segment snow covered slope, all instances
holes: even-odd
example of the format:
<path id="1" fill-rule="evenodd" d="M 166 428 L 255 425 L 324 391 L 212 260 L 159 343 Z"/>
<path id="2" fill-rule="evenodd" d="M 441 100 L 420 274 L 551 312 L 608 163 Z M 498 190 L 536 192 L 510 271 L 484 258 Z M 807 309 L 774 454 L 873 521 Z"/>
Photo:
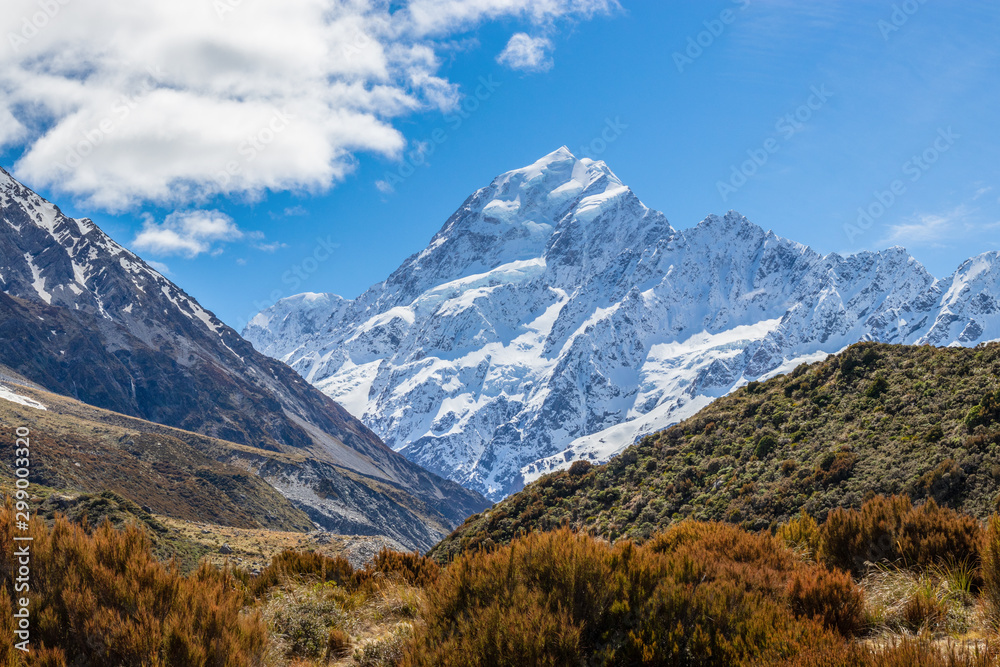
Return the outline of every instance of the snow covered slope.
<path id="1" fill-rule="evenodd" d="M 528 167 L 504 174 L 470 197 L 422 251 L 410 258 L 386 280 L 352 301 L 333 295 L 306 294 L 284 299 L 255 317 L 243 333 L 259 350 L 284 361 L 366 423 L 392 447 L 422 465 L 497 500 L 521 487 L 524 482 L 580 458 L 603 462 L 642 435 L 666 427 L 748 381 L 772 375 L 866 339 L 890 342 L 972 345 L 1000 335 L 996 297 L 1000 284 L 1000 259 L 995 252 L 970 260 L 951 278 L 939 282 L 901 248 L 846 257 L 825 256 L 764 230 L 733 211 L 682 231 L 673 230 L 663 215 L 644 206 L 604 163 L 576 158 L 564 147 Z"/>

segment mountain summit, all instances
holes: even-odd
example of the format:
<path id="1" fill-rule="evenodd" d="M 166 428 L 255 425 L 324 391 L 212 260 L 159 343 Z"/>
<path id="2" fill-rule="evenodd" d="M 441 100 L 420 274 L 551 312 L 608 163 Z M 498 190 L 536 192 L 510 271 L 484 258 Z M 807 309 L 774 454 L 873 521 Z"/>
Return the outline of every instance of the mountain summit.
<path id="1" fill-rule="evenodd" d="M 497 500 L 546 472 L 580 459 L 604 461 L 640 436 L 675 423 L 738 386 L 838 351 L 856 341 L 973 345 L 1000 335 L 996 304 L 1000 264 L 995 253 L 972 259 L 948 280 L 937 280 L 901 248 L 850 256 L 824 255 L 758 227 L 736 212 L 708 217 L 690 230 L 674 230 L 663 215 L 646 207 L 603 162 L 578 159 L 563 147 L 530 166 L 503 174 L 468 198 L 423 250 L 354 301 L 331 295 L 301 295 L 282 300 L 253 319 L 243 333 L 259 350 L 289 363 L 309 381 L 340 402 L 409 459 Z"/>
<path id="2" fill-rule="evenodd" d="M 286 455 L 288 466 L 248 458 L 238 464 L 259 474 L 305 510 L 316 523 L 340 532 L 389 535 L 409 548 L 427 548 L 485 502 L 480 496 L 420 468 L 385 446 L 375 433 L 284 365 L 260 353 L 196 301 L 130 251 L 117 244 L 88 219 L 71 219 L 0 169 L 0 362 L 41 386 L 101 408 L 241 444 Z"/>

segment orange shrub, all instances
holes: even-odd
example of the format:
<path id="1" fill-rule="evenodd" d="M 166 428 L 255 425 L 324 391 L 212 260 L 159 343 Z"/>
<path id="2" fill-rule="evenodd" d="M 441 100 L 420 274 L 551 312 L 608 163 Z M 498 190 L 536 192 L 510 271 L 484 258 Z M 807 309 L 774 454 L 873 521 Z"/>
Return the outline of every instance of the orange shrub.
<path id="1" fill-rule="evenodd" d="M 412 665 L 497 665 L 655 664 L 740 665 L 776 663 L 809 647 L 844 647 L 844 638 L 834 630 L 853 632 L 861 623 L 861 595 L 848 576 L 799 561 L 772 536 L 749 534 L 729 525 L 684 522 L 640 547 L 626 541 L 611 545 L 566 529 L 526 535 L 499 549 L 463 555 L 442 572 L 436 584 L 428 590 L 424 621 L 407 662 Z"/>
<path id="2" fill-rule="evenodd" d="M 798 569 L 791 574 L 786 594 L 793 610 L 801 616 L 817 618 L 823 622 L 826 627 L 833 628 L 848 636 L 856 634 L 861 628 L 864 616 L 864 600 L 861 592 L 846 572 L 833 571 L 822 568 Z"/>
<path id="3" fill-rule="evenodd" d="M 312 578 L 322 582 L 333 582 L 341 586 L 352 582 L 355 574 L 353 568 L 347 560 L 341 557 L 331 558 L 316 552 L 303 552 L 286 550 L 272 558 L 271 564 L 262 570 L 259 576 L 254 579 L 244 576 L 252 596 L 257 599 L 270 588 L 290 579 L 299 578 Z"/>
<path id="4" fill-rule="evenodd" d="M 1000 515 L 994 513 L 988 520 L 987 528 L 984 535 L 981 560 L 982 562 L 981 569 L 983 580 L 983 596 L 986 603 L 988 612 L 996 624 L 1000 617 Z"/>
<path id="5" fill-rule="evenodd" d="M 938 506 L 932 499 L 915 508 L 906 496 L 877 496 L 863 504 L 860 510 L 836 509 L 830 512 L 820 531 L 819 558 L 828 565 L 860 574 L 865 570 L 865 563 L 897 562 L 901 565 L 923 567 L 939 562 L 973 562 L 977 561 L 982 529 L 974 518 Z"/>
<path id="6" fill-rule="evenodd" d="M 903 639 L 896 643 L 885 646 L 862 646 L 854 645 L 834 651 L 823 649 L 806 651 L 785 662 L 780 663 L 780 667 L 995 667 L 997 655 L 996 650 L 990 647 L 978 652 L 958 649 L 953 646 L 940 646 L 923 640 Z"/>
<path id="7" fill-rule="evenodd" d="M 380 576 L 397 577 L 409 585 L 420 587 L 426 587 L 436 582 L 441 570 L 440 566 L 433 560 L 417 553 L 403 553 L 383 548 L 364 569 L 357 573 L 356 578 L 360 581 Z"/>
<path id="8" fill-rule="evenodd" d="M 244 596 L 231 572 L 204 564 L 187 578 L 175 569 L 165 567 L 154 559 L 146 534 L 134 526 L 118 531 L 105 522 L 90 535 L 60 516 L 51 530 L 39 522 L 32 520 L 31 596 L 32 646 L 43 650 L 33 651 L 24 663 L 17 663 L 0 648 L 0 665 L 21 664 L 52 667 L 82 664 L 92 667 L 208 667 L 231 667 L 252 664 L 262 658 L 267 631 L 259 616 L 242 614 Z M 12 549 L 0 549 L 0 586 L 8 597 L 0 596 L 4 628 L 9 628 L 15 563 Z M 13 513 L 8 505 L 0 520 L 0 543 L 13 544 Z"/>
<path id="9" fill-rule="evenodd" d="M 976 519 L 948 508 L 939 507 L 934 500 L 930 499 L 904 516 L 900 526 L 898 540 L 900 553 L 905 563 L 909 565 L 925 566 L 940 562 L 972 562 L 978 558 L 980 544 L 983 536 L 983 529 Z"/>

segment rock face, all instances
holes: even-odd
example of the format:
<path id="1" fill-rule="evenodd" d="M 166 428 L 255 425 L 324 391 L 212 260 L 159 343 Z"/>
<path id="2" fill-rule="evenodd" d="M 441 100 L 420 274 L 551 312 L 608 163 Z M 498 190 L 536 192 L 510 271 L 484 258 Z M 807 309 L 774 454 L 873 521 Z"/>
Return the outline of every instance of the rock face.
<path id="1" fill-rule="evenodd" d="M 469 198 L 422 251 L 406 260 L 396 272 L 351 302 L 335 295 L 304 294 L 284 299 L 252 320 L 244 333 L 257 349 L 284 361 L 358 417 L 411 460 L 498 500 L 525 482 L 579 459 L 604 461 L 640 436 L 675 423 L 742 384 L 833 353 L 856 341 L 973 345 L 1000 336 L 997 298 L 1000 281 L 1000 260 L 995 252 L 968 261 L 949 279 L 937 280 L 901 248 L 849 256 L 825 255 L 761 229 L 736 212 L 709 217 L 693 228 L 676 231 L 660 213 L 649 209 L 601 162 L 575 158 L 565 147 L 528 167 L 504 174 Z"/>
<path id="2" fill-rule="evenodd" d="M 486 502 L 482 497 L 427 471 L 387 448 L 375 433 L 285 365 L 262 354 L 184 292 L 128 250 L 117 244 L 87 219 L 72 219 L 0 170 L 0 362 L 44 387 L 102 408 L 261 449 L 301 454 L 303 462 L 277 472 L 272 483 L 295 487 L 295 499 L 315 521 L 332 529 L 347 527 L 359 533 L 388 535 L 412 548 L 426 548 Z"/>

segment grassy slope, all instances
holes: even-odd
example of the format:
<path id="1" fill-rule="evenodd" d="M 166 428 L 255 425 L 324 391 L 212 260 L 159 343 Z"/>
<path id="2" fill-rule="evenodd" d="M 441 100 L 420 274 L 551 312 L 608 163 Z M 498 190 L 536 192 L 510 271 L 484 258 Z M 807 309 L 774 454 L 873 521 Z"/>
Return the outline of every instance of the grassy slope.
<path id="1" fill-rule="evenodd" d="M 441 559 L 480 544 L 506 543 L 520 533 L 568 524 L 608 539 L 627 537 L 642 540 L 680 518 L 727 521 L 760 530 L 804 511 L 822 520 L 833 507 L 856 507 L 873 494 L 905 493 L 916 499 L 929 497 L 982 519 L 995 509 L 1000 481 L 1000 393 L 1000 343 L 974 349 L 895 346 L 863 343 L 823 362 L 798 368 L 791 374 L 750 386 L 719 399 L 687 421 L 644 439 L 607 464 L 593 467 L 583 463 L 545 477 L 467 521 L 431 553 Z"/>
<path id="2" fill-rule="evenodd" d="M 428 499 L 385 481 L 337 465 L 315 460 L 309 451 L 288 448 L 284 451 L 264 450 L 170 427 L 95 407 L 58 394 L 49 393 L 1 364 L 0 375 L 16 392 L 48 406 L 49 411 L 40 411 L 0 399 L 0 479 L 10 478 L 14 427 L 27 424 L 32 430 L 38 456 L 31 471 L 34 483 L 73 492 L 98 493 L 109 489 L 165 515 L 193 521 L 206 521 L 221 525 L 279 530 L 311 530 L 315 520 L 333 533 L 383 535 L 410 548 L 428 548 L 454 525 L 448 515 L 462 516 L 483 506 L 482 502 L 443 508 L 449 497 Z M 309 516 L 257 475 L 280 479 L 301 471 L 314 475 L 313 489 L 340 511 L 341 523 L 331 525 L 329 516 Z M 371 520 L 352 524 L 355 514 Z M 465 500 L 478 495 L 468 491 Z"/>
<path id="3" fill-rule="evenodd" d="M 0 478 L 10 479 L 13 473 L 15 428 L 23 425 L 30 429 L 32 460 L 30 481 L 37 486 L 78 494 L 96 494 L 109 490 L 159 514 L 193 521 L 197 520 L 238 527 L 304 531 L 313 529 L 307 516 L 255 474 L 225 462 L 237 454 L 283 458 L 289 455 L 266 452 L 155 424 L 88 406 L 71 399 L 28 387 L 16 386 L 16 392 L 41 402 L 49 410 L 39 410 L 0 399 Z"/>

